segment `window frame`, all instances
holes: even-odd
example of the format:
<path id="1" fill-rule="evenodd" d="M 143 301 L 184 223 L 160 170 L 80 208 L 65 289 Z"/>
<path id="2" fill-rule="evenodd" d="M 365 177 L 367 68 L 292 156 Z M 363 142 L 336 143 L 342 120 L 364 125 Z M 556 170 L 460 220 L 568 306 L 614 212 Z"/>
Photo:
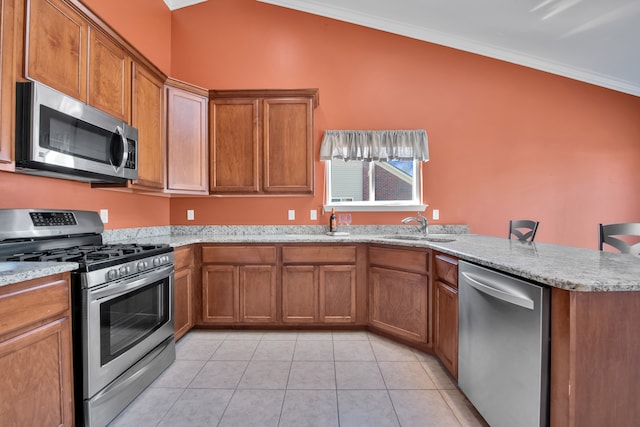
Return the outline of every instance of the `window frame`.
<path id="1" fill-rule="evenodd" d="M 332 201 L 331 180 L 331 167 L 333 161 L 344 161 L 340 159 L 334 159 L 332 160 L 322 160 L 325 164 L 325 203 L 323 207 L 325 211 L 333 209 L 337 212 L 343 212 L 366 211 L 372 212 L 395 211 L 425 211 L 428 205 L 422 203 L 422 189 L 423 185 L 422 178 L 422 162 L 414 159 L 414 172 L 412 188 L 413 197 L 412 200 L 398 201 L 377 201 L 373 200 L 365 201 L 338 202 Z M 379 161 L 370 161 L 369 188 L 369 196 L 375 198 L 375 167 L 377 163 L 387 163 Z M 363 161 L 361 160 L 352 160 L 355 161 Z"/>

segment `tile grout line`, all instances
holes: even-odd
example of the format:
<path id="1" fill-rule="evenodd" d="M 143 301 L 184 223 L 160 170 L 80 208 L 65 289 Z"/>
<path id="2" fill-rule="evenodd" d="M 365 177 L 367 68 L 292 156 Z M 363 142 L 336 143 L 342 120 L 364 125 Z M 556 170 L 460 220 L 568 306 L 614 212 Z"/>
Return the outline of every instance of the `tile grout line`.
<path id="1" fill-rule="evenodd" d="M 256 351 L 258 346 L 257 345 L 253 352 L 250 359 L 248 360 L 246 365 L 241 376 L 236 384 L 232 394 L 223 411 L 222 412 L 217 424 L 216 423 L 216 427 L 218 427 L 222 421 L 232 401 L 238 390 L 238 387 L 248 368 L 252 358 Z M 228 335 L 227 334 L 218 348 L 220 348 L 227 339 Z M 219 350 L 216 348 L 216 352 Z M 211 356 L 212 358 L 215 352 Z M 232 341 L 234 340 L 229 340 Z"/>
<path id="2" fill-rule="evenodd" d="M 278 418 L 278 422 L 277 425 L 280 426 L 282 418 L 283 411 L 288 389 L 289 383 L 291 376 L 291 372 L 293 363 L 293 359 L 295 354 L 295 348 L 296 350 L 298 340 L 297 339 L 297 335 L 296 334 L 296 338 L 293 351 L 291 355 L 291 359 L 289 365 L 289 370 L 285 387 L 282 401 Z"/>
<path id="3" fill-rule="evenodd" d="M 335 394 L 336 410 L 338 427 L 340 426 L 340 407 L 338 393 L 339 392 L 337 376 L 337 371 L 335 351 L 335 342 L 334 337 L 332 332 L 332 339 L 331 341 L 333 358 L 334 374 L 335 386 L 336 386 L 335 390 Z"/>
<path id="4" fill-rule="evenodd" d="M 385 389 L 395 415 L 398 426 L 401 426 L 400 420 L 388 387 L 386 379 L 385 379 L 379 364 L 380 362 L 374 348 L 373 344 L 370 340 L 369 343 L 376 363 L 376 367 L 377 367 L 385 387 Z"/>

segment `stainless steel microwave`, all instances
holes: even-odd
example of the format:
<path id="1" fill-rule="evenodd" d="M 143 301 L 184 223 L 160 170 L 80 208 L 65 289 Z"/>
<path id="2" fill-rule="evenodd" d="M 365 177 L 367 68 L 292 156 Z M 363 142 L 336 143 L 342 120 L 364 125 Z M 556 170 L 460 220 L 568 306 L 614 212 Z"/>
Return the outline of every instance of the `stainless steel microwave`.
<path id="1" fill-rule="evenodd" d="M 138 131 L 124 122 L 88 105 L 37 82 L 18 82 L 17 86 L 16 99 L 16 146 L 15 157 L 16 171 L 36 175 L 70 179 L 89 182 L 123 183 L 130 179 L 138 179 L 137 149 Z"/>

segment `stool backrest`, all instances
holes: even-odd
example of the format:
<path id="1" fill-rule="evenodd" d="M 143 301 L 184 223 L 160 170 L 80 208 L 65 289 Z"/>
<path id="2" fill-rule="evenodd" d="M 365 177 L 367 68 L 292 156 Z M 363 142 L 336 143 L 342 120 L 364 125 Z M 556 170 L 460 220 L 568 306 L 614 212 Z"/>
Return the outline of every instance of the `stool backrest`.
<path id="1" fill-rule="evenodd" d="M 617 223 L 615 224 L 599 224 L 599 249 L 602 250 L 605 243 L 617 249 L 623 253 L 628 253 L 640 257 L 640 223 Z M 622 239 L 615 236 L 636 236 L 639 241 L 636 243 L 632 243 L 631 241 Z"/>
<path id="2" fill-rule="evenodd" d="M 509 233 L 508 238 L 511 239 L 513 234 L 519 241 L 528 241 L 532 242 L 534 240 L 535 236 L 539 223 L 538 221 L 528 220 L 509 220 Z"/>

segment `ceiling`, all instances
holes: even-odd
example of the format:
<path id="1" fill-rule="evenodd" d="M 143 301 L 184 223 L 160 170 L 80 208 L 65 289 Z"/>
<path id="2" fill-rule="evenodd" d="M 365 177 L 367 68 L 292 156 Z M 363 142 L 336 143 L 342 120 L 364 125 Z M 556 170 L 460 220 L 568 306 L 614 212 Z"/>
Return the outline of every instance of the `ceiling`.
<path id="1" fill-rule="evenodd" d="M 260 2 L 289 8 L 385 31 L 474 53 L 549 72 L 640 97 L 640 0 L 392 0 L 256 0 Z M 172 9 L 202 2 L 207 0 L 163 0 Z"/>

